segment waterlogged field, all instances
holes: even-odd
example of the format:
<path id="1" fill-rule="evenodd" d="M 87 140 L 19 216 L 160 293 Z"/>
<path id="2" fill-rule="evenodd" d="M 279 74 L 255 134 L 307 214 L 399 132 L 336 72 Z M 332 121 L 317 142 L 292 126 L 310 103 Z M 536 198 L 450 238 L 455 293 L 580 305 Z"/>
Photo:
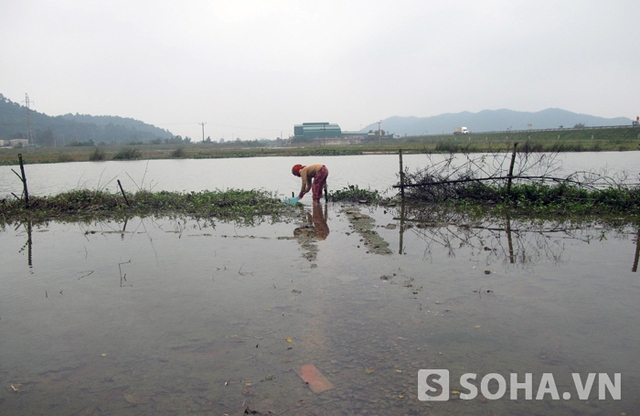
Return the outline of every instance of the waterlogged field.
<path id="1" fill-rule="evenodd" d="M 526 223 L 504 218 L 472 223 L 441 216 L 419 221 L 395 208 L 350 207 L 331 204 L 315 211 L 307 205 L 292 222 L 264 223 L 252 227 L 176 218 L 131 218 L 125 222 L 22 224 L 6 227 L 0 232 L 2 272 L 0 302 L 0 414 L 94 415 L 257 414 L 323 415 L 452 415 L 545 414 L 564 415 L 633 415 L 640 407 L 640 358 L 637 353 L 640 340 L 637 228 L 543 222 Z M 448 374 L 450 383 L 431 374 Z"/>

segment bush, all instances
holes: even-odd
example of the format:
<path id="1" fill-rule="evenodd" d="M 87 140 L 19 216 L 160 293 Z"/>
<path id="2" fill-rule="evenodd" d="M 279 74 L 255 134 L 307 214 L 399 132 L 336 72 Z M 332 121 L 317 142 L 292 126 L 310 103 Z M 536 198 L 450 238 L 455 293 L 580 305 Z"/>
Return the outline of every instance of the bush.
<path id="1" fill-rule="evenodd" d="M 62 153 L 57 156 L 57 162 L 60 163 L 69 162 L 73 160 L 71 156 L 70 155 L 65 153 Z"/>
<path id="2" fill-rule="evenodd" d="M 105 160 L 106 156 L 104 150 L 98 147 L 96 147 L 93 153 L 89 156 L 89 160 L 92 161 L 101 161 Z"/>
<path id="3" fill-rule="evenodd" d="M 141 152 L 137 149 L 130 147 L 128 147 L 121 150 L 114 155 L 113 159 L 116 160 L 132 160 L 141 158 L 142 156 Z"/>
<path id="4" fill-rule="evenodd" d="M 182 146 L 177 148 L 171 152 L 171 157 L 174 158 L 181 158 L 186 157 L 186 152 Z"/>

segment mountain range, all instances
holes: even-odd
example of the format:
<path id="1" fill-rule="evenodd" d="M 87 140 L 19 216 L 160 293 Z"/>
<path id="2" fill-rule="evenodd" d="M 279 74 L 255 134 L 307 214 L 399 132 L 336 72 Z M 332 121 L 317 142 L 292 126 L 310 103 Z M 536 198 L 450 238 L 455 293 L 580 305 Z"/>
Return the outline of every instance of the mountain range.
<path id="1" fill-rule="evenodd" d="M 79 114 L 67 114 L 53 117 L 30 109 L 29 117 L 34 143 L 38 145 L 47 146 L 63 145 L 73 143 L 125 143 L 170 139 L 174 136 L 170 131 L 130 118 L 126 118 L 115 116 L 95 116 Z M 26 107 L 12 101 L 0 94 L 0 138 L 5 140 L 27 138 L 27 114 Z"/>
<path id="2" fill-rule="evenodd" d="M 570 128 L 580 124 L 588 127 L 622 125 L 631 125 L 631 119 L 624 117 L 606 118 L 584 114 L 580 114 L 556 108 L 550 108 L 536 112 L 522 112 L 505 109 L 493 110 L 485 110 L 475 113 L 469 112 L 449 113 L 428 117 L 410 117 L 394 116 L 381 120 L 380 128 L 386 132 L 403 136 L 408 135 L 443 134 L 452 133 L 455 127 L 465 126 L 472 132 L 480 132 L 539 129 Z M 361 131 L 366 132 L 379 130 L 377 122 L 364 127 Z"/>
<path id="3" fill-rule="evenodd" d="M 516 130 L 569 128 L 579 125 L 590 127 L 602 126 L 631 125 L 631 119 L 625 117 L 607 118 L 577 113 L 555 108 L 551 108 L 536 112 L 523 112 L 505 109 L 493 110 L 485 110 L 475 113 L 470 112 L 448 113 L 429 117 L 395 116 L 381 120 L 380 128 L 388 134 L 401 135 L 451 134 L 455 127 L 465 126 L 472 132 L 482 132 Z M 134 119 L 115 116 L 96 116 L 77 114 L 68 114 L 53 117 L 31 110 L 29 115 L 35 144 L 46 146 L 62 145 L 76 142 L 89 143 L 119 143 L 163 141 L 173 138 L 173 134 L 169 131 Z M 0 93 L 0 139 L 26 138 L 27 134 L 25 107 L 6 98 Z M 378 121 L 363 128 L 361 132 L 378 131 Z"/>

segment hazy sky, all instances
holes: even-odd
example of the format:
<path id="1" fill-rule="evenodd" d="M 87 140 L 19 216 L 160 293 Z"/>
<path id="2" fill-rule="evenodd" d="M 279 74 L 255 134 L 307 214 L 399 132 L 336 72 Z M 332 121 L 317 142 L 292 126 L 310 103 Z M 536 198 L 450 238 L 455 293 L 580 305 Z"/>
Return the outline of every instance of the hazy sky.
<path id="1" fill-rule="evenodd" d="M 537 111 L 551 107 L 606 117 L 640 116 L 640 2 L 636 0 L 447 0 L 431 1 L 235 0 L 223 1 L 185 0 L 1 0 L 0 5 L 0 94 L 22 104 L 28 92 L 34 110 L 51 115 L 74 113 L 131 117 L 201 141 L 201 122 L 206 122 L 204 136 L 245 139 L 287 137 L 293 133 L 293 125 L 308 121 L 338 122 L 343 130 L 355 130 L 393 115 L 422 117 L 455 112 L 505 108 L 522 111 Z"/>

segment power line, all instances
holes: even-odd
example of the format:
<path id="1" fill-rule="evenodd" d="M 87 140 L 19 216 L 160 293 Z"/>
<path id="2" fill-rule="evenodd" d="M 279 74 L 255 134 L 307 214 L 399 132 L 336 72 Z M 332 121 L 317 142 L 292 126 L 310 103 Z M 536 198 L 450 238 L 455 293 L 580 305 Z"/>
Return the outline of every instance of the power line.
<path id="1" fill-rule="evenodd" d="M 281 131 L 281 129 L 270 128 L 254 127 L 248 127 L 236 125 L 229 125 L 217 123 L 204 123 L 214 126 L 230 128 L 246 130 L 262 130 L 277 131 Z M 167 123 L 152 123 L 148 122 L 146 123 L 155 126 L 183 125 L 194 125 L 192 124 L 202 125 L 202 122 L 189 122 Z"/>

